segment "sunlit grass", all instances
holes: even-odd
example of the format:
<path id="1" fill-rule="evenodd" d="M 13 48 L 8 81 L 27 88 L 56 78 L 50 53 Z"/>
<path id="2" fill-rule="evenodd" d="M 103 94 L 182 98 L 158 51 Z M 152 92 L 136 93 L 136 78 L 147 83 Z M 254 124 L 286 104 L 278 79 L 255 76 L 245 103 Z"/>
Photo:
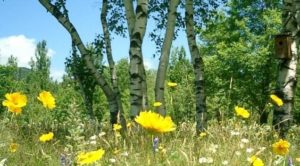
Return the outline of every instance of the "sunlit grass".
<path id="1" fill-rule="evenodd" d="M 159 143 L 158 147 L 155 151 L 152 146 L 153 135 L 146 131 L 137 124 L 132 122 L 126 138 L 116 135 L 108 123 L 103 122 L 101 130 L 92 125 L 92 123 L 84 120 L 65 132 L 57 129 L 53 139 L 46 143 L 39 142 L 40 131 L 38 126 L 31 127 L 32 132 L 26 132 L 29 127 L 12 125 L 13 119 L 5 119 L 0 122 L 0 160 L 7 158 L 6 165 L 60 165 L 61 162 L 70 163 L 76 163 L 76 157 L 80 152 L 89 151 L 94 151 L 101 148 L 105 150 L 105 153 L 101 160 L 96 162 L 102 165 L 188 165 L 251 165 L 250 159 L 254 154 L 258 157 L 267 165 L 282 165 L 288 162 L 287 158 L 291 158 L 297 166 L 296 158 L 300 158 L 300 149 L 299 151 L 300 140 L 297 136 L 300 130 L 299 127 L 294 126 L 286 139 L 289 141 L 291 146 L 289 152 L 286 156 L 277 156 L 272 151 L 272 145 L 279 139 L 269 126 L 261 126 L 253 122 L 247 122 L 237 118 L 219 122 L 212 120 L 209 123 L 207 131 L 204 134 L 197 136 L 195 130 L 195 124 L 190 122 L 183 122 L 177 126 L 176 130 L 169 133 L 157 135 L 159 139 Z M 8 150 L 11 143 L 16 143 L 20 145 L 14 154 Z"/>

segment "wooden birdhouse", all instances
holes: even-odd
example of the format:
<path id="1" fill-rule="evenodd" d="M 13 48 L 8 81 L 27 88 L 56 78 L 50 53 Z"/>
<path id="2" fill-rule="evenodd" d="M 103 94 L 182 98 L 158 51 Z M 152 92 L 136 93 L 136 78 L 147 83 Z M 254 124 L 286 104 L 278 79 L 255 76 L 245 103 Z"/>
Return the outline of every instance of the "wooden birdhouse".
<path id="1" fill-rule="evenodd" d="M 275 54 L 276 58 L 283 59 L 291 59 L 292 57 L 291 45 L 292 43 L 292 36 L 288 34 L 279 34 L 275 36 Z"/>

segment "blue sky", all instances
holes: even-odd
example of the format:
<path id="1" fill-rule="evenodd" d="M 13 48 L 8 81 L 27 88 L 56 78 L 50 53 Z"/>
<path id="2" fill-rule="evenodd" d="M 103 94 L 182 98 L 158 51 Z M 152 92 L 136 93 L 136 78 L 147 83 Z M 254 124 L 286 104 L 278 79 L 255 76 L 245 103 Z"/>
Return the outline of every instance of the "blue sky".
<path id="1" fill-rule="evenodd" d="M 5 64 L 8 56 L 12 54 L 17 57 L 19 66 L 28 66 L 28 62 L 34 55 L 35 46 L 39 41 L 46 40 L 49 51 L 49 56 L 51 56 L 51 74 L 54 79 L 60 79 L 64 71 L 64 66 L 65 58 L 70 55 L 71 45 L 70 37 L 68 33 L 56 20 L 50 13 L 47 13 L 43 6 L 39 4 L 38 0 L 6 0 L 4 1 L 0 1 L 0 64 Z M 75 26 L 81 37 L 84 43 L 89 43 L 93 41 L 94 37 L 102 31 L 99 15 L 100 15 L 100 4 L 99 0 L 73 0 L 67 2 L 67 7 L 69 11 L 69 15 L 70 19 Z M 112 45 L 114 59 L 117 61 L 122 58 L 128 58 L 129 38 L 122 38 L 117 36 L 113 36 Z M 146 33 L 144 41 L 143 50 L 145 65 L 149 68 L 156 68 L 158 63 L 158 56 L 154 59 L 152 55 L 155 53 L 155 46 Z M 179 37 L 173 44 L 173 46 L 179 46 L 183 45 L 187 49 L 187 41 L 183 32 L 181 32 Z M 152 22 L 148 22 L 148 28 L 150 29 L 155 26 Z"/>

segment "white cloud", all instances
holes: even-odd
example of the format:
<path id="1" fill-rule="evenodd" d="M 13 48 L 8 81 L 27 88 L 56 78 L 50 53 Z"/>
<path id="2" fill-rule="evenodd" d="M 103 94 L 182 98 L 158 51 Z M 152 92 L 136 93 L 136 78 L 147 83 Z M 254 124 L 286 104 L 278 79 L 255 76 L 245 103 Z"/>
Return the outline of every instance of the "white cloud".
<path id="1" fill-rule="evenodd" d="M 10 55 L 12 55 L 17 58 L 19 68 L 20 67 L 29 67 L 29 62 L 31 58 L 35 56 L 35 54 L 36 44 L 37 44 L 35 39 L 29 38 L 23 35 L 14 35 L 16 36 L 11 36 L 0 38 L 0 64 L 6 64 L 8 59 Z M 48 49 L 48 56 L 52 57 L 55 53 L 55 51 L 51 49 Z"/>
<path id="2" fill-rule="evenodd" d="M 54 80 L 59 81 L 57 82 L 62 82 L 62 78 L 65 73 L 66 72 L 62 70 L 58 70 L 52 69 L 50 71 L 50 77 Z"/>
<path id="3" fill-rule="evenodd" d="M 49 48 L 48 49 L 48 55 L 49 57 L 53 57 L 56 53 L 55 51 Z"/>
<path id="4" fill-rule="evenodd" d="M 28 67 L 29 69 L 29 62 L 31 58 L 31 57 L 35 58 L 35 51 L 37 43 L 35 39 L 29 38 L 23 35 L 14 35 L 16 36 L 11 36 L 0 38 L 0 64 L 6 64 L 8 59 L 10 55 L 12 55 L 17 58 L 19 68 L 20 67 Z M 53 79 L 58 81 L 62 81 L 62 77 L 64 73 L 64 71 L 56 70 L 51 69 L 50 74 L 50 75 Z M 55 51 L 49 48 L 48 49 L 48 55 L 49 57 L 53 57 L 56 53 Z"/>
<path id="5" fill-rule="evenodd" d="M 25 67 L 29 67 L 28 62 L 29 62 L 31 57 L 34 56 L 36 46 L 35 41 L 36 40 L 27 38 L 23 35 L 19 35 L 17 36 L 11 36 L 3 38 L 0 38 L 0 63 L 2 64 L 6 64 L 9 56 L 12 55 L 15 57 L 17 57 L 18 62 L 18 66 Z"/>
<path id="6" fill-rule="evenodd" d="M 145 58 L 143 61 L 144 61 L 145 70 L 146 69 L 157 69 L 157 63 L 154 58 L 150 59 Z"/>

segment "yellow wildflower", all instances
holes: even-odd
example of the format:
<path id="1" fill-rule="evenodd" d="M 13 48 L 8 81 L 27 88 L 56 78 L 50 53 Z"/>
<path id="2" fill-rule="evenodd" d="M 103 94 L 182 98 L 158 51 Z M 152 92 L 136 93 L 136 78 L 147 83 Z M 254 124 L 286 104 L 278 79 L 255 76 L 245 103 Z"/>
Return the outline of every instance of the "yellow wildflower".
<path id="1" fill-rule="evenodd" d="M 277 96 L 273 94 L 271 95 L 270 96 L 270 97 L 275 104 L 280 107 L 281 105 L 282 107 L 283 103 L 282 99 L 281 99 Z"/>
<path id="2" fill-rule="evenodd" d="M 202 132 L 199 134 L 200 138 L 202 138 L 208 135 L 207 134 L 206 132 Z"/>
<path id="3" fill-rule="evenodd" d="M 94 163 L 99 160 L 101 159 L 105 152 L 103 149 L 99 149 L 99 150 L 87 152 L 81 152 L 77 157 L 77 163 L 80 165 L 90 164 Z"/>
<path id="4" fill-rule="evenodd" d="M 300 157 L 296 158 L 296 161 L 299 162 L 300 162 Z"/>
<path id="5" fill-rule="evenodd" d="M 50 92 L 46 91 L 42 91 L 37 98 L 42 102 L 44 107 L 47 108 L 52 109 L 56 107 L 55 103 L 55 99 Z"/>
<path id="6" fill-rule="evenodd" d="M 11 143 L 9 147 L 9 151 L 12 153 L 16 152 L 19 146 L 19 144 L 15 143 Z"/>
<path id="7" fill-rule="evenodd" d="M 290 143 L 288 141 L 280 139 L 280 140 L 272 145 L 273 151 L 275 154 L 284 156 L 285 155 L 289 152 Z"/>
<path id="8" fill-rule="evenodd" d="M 121 150 L 120 150 L 116 148 L 115 148 L 113 152 L 113 154 L 117 155 Z"/>
<path id="9" fill-rule="evenodd" d="M 132 127 L 132 123 L 130 122 L 127 123 L 127 128 L 131 128 Z"/>
<path id="10" fill-rule="evenodd" d="M 19 92 L 14 92 L 16 93 L 8 93 L 5 95 L 6 101 L 5 99 L 2 103 L 2 105 L 7 107 L 9 111 L 16 114 L 17 115 L 21 113 L 22 111 L 22 107 L 26 106 L 27 102 L 27 97 Z"/>
<path id="11" fill-rule="evenodd" d="M 235 107 L 235 111 L 238 117 L 239 116 L 240 116 L 244 118 L 249 118 L 250 114 L 246 109 L 242 107 L 237 106 Z"/>
<path id="12" fill-rule="evenodd" d="M 264 166 L 264 164 L 262 160 L 256 156 L 255 155 L 250 158 L 251 166 Z"/>
<path id="13" fill-rule="evenodd" d="M 153 106 L 156 107 L 158 107 L 162 105 L 162 103 L 160 102 L 154 102 Z"/>
<path id="14" fill-rule="evenodd" d="M 53 132 L 49 132 L 48 134 L 44 134 L 39 137 L 39 140 L 42 142 L 46 142 L 52 140 L 54 135 Z"/>
<path id="15" fill-rule="evenodd" d="M 176 87 L 177 85 L 178 84 L 173 82 L 169 82 L 166 84 L 170 87 Z"/>
<path id="16" fill-rule="evenodd" d="M 144 128 L 149 131 L 152 132 L 159 133 L 163 133 L 173 131 L 176 129 L 175 125 L 172 120 L 170 116 L 163 117 L 160 115 L 156 113 L 150 111 L 148 112 L 140 112 L 139 116 L 136 117 L 135 120 L 138 123 Z"/>
<path id="17" fill-rule="evenodd" d="M 114 131 L 118 131 L 123 127 L 119 124 L 115 124 L 114 123 L 113 128 Z"/>
<path id="18" fill-rule="evenodd" d="M 162 153 L 161 154 L 165 155 L 167 151 L 164 147 L 160 145 L 158 148 L 158 151 Z"/>

